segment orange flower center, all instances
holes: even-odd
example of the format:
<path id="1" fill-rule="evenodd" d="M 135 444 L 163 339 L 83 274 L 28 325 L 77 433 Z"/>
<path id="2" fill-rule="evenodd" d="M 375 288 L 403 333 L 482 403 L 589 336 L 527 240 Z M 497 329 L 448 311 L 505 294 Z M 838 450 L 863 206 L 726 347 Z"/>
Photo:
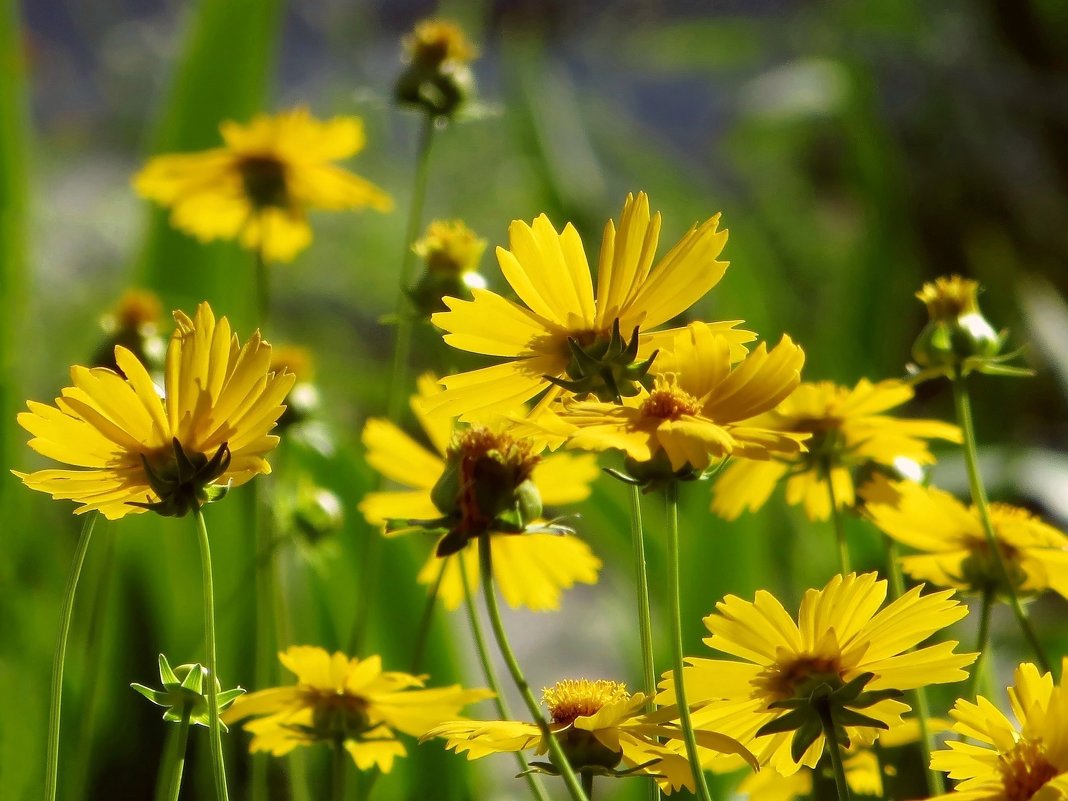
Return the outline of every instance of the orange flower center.
<path id="1" fill-rule="evenodd" d="M 1058 770 L 1049 762 L 1040 743 L 1021 739 L 1009 753 L 999 756 L 998 761 L 998 768 L 1002 776 L 1005 801 L 1028 801 L 1048 782 L 1058 774 Z"/>
<path id="2" fill-rule="evenodd" d="M 593 715 L 608 704 L 629 699 L 630 695 L 627 691 L 625 684 L 607 680 L 598 680 L 578 679 L 560 681 L 552 687 L 543 690 L 543 700 L 550 713 L 552 722 L 558 724 L 571 724 L 577 717 Z"/>
<path id="3" fill-rule="evenodd" d="M 842 668 L 835 657 L 802 656 L 792 661 L 771 665 L 753 679 L 753 684 L 762 698 L 770 696 L 777 700 L 784 700 L 810 694 L 818 684 L 823 683 L 836 687 L 842 684 Z"/>
<path id="4" fill-rule="evenodd" d="M 490 459 L 515 470 L 522 480 L 528 477 L 540 458 L 530 440 L 518 440 L 507 434 L 495 431 L 481 425 L 474 425 L 455 433 L 448 449 L 448 456 L 469 463 L 486 458 Z"/>
<path id="5" fill-rule="evenodd" d="M 676 383 L 668 381 L 658 377 L 654 388 L 642 405 L 640 411 L 642 416 L 670 420 L 677 420 L 685 416 L 697 415 L 702 407 L 696 398 L 679 387 Z"/>

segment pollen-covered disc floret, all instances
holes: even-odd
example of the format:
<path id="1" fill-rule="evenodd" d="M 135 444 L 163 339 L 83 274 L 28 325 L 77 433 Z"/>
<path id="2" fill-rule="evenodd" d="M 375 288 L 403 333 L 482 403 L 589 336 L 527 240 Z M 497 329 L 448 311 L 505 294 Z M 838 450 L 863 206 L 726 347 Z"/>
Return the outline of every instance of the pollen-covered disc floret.
<path id="1" fill-rule="evenodd" d="M 609 680 L 591 680 L 583 678 L 563 680 L 550 687 L 543 689 L 543 701 L 550 714 L 552 722 L 562 724 L 571 724 L 578 716 L 590 716 L 601 710 L 606 704 L 630 700 L 630 695 L 625 684 Z"/>
<path id="2" fill-rule="evenodd" d="M 654 387 L 640 407 L 640 414 L 646 417 L 652 417 L 667 420 L 678 420 L 687 415 L 697 415 L 701 409 L 701 405 L 695 397 L 679 387 L 674 377 L 657 376 Z"/>
<path id="3" fill-rule="evenodd" d="M 950 714 L 955 721 L 953 732 L 971 741 L 947 740 L 945 749 L 932 753 L 931 768 L 945 772 L 957 783 L 953 791 L 931 801 L 1064 801 L 1068 796 L 1068 691 L 1064 670 L 1068 665 L 1065 659 L 1059 683 L 1055 684 L 1050 673 L 1041 674 L 1035 665 L 1023 662 L 1015 671 L 1014 685 L 1007 690 L 1016 722 L 1012 722 L 987 698 L 980 696 L 973 702 L 959 698 Z"/>

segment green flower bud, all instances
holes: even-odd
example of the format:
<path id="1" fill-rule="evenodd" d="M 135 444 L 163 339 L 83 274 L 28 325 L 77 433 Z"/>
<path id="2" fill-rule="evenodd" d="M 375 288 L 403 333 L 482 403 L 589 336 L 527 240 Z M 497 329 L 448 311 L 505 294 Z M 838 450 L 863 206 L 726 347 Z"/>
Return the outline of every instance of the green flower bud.
<path id="1" fill-rule="evenodd" d="M 592 732 L 571 727 L 556 735 L 561 748 L 573 770 L 579 772 L 593 768 L 610 770 L 618 766 L 622 760 L 622 751 L 616 752 L 608 748 L 597 739 Z M 550 762 L 558 771 L 560 767 L 550 753 Z"/>
<path id="2" fill-rule="evenodd" d="M 939 278 L 934 282 L 925 284 L 915 296 L 927 305 L 930 320 L 918 337 L 912 349 L 913 358 L 921 367 L 958 369 L 969 360 L 987 360 L 997 356 L 1003 346 L 1003 338 L 983 316 L 978 306 L 977 297 L 979 286 L 977 282 L 957 276 Z"/>
<path id="3" fill-rule="evenodd" d="M 343 505 L 337 495 L 329 490 L 307 482 L 299 488 L 295 506 L 292 512 L 292 522 L 296 530 L 308 541 L 314 544 L 340 531 L 344 523 Z"/>
<path id="4" fill-rule="evenodd" d="M 181 722 L 188 709 L 190 723 L 208 728 L 210 719 L 208 693 L 203 684 L 208 680 L 208 669 L 199 664 L 184 664 L 172 669 L 165 655 L 159 654 L 159 672 L 163 690 L 157 690 L 135 682 L 129 686 L 153 703 L 166 709 L 162 719 L 171 722 Z M 216 678 L 216 686 L 218 693 L 218 708 L 221 713 L 246 691 L 239 687 L 224 691 Z M 222 724 L 223 731 L 228 727 Z"/>
<path id="5" fill-rule="evenodd" d="M 447 118 L 453 116 L 474 93 L 474 79 L 468 64 L 478 54 L 459 27 L 453 22 L 441 20 L 425 20 L 417 24 L 412 34 L 405 38 L 404 43 L 408 64 L 396 83 L 394 94 L 398 103 L 418 108 L 432 116 Z"/>

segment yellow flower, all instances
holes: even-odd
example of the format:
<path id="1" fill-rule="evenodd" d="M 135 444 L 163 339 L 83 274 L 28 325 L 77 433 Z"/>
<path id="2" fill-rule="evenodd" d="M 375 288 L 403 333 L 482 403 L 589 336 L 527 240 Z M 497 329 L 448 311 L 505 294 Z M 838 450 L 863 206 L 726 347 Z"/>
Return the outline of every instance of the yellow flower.
<path id="1" fill-rule="evenodd" d="M 434 118 L 448 118 L 460 110 L 474 92 L 474 79 L 468 65 L 479 53 L 467 38 L 460 26 L 450 20 L 428 19 L 418 22 L 412 33 L 404 38 L 403 44 L 408 65 L 399 77 L 394 90 L 395 97 L 398 102 L 424 111 Z"/>
<path id="2" fill-rule="evenodd" d="M 686 758 L 661 743 L 658 738 L 678 739 L 682 736 L 679 728 L 671 723 L 677 716 L 677 708 L 668 707 L 647 715 L 642 712 L 647 698 L 641 693 L 629 694 L 623 684 L 614 681 L 580 679 L 562 681 L 543 691 L 543 699 L 551 717 L 549 726 L 575 771 L 609 776 L 650 775 L 657 777 L 666 793 L 681 788 L 694 789 L 692 773 Z M 473 760 L 495 753 L 533 749 L 539 756 L 549 751 L 537 724 L 517 721 L 483 721 L 463 720 L 445 722 L 427 732 L 422 738 L 447 737 L 446 747 Z M 755 765 L 751 754 L 735 740 L 713 732 L 701 732 L 702 746 L 718 752 L 737 755 Z M 553 773 L 557 770 L 548 763 L 531 763 L 534 767 Z"/>
<path id="3" fill-rule="evenodd" d="M 770 769 L 748 775 L 738 786 L 738 793 L 745 795 L 752 801 L 792 801 L 812 795 L 815 769 L 802 768 L 790 776 L 783 776 Z M 844 755 L 843 764 L 847 782 L 852 792 L 858 795 L 884 797 L 883 775 L 878 756 L 870 747 L 854 747 Z M 919 741 L 920 733 L 918 722 L 915 718 L 911 718 L 881 734 L 878 747 L 885 753 L 886 749 L 904 746 Z M 939 719 L 928 719 L 928 727 L 931 732 L 943 731 L 949 728 L 949 722 Z M 893 765 L 885 765 L 883 769 L 890 775 L 894 775 Z"/>
<path id="4" fill-rule="evenodd" d="M 436 518 L 442 514 L 432 499 L 432 492 L 446 471 L 446 457 L 456 434 L 473 429 L 454 426 L 453 420 L 427 414 L 426 408 L 440 392 L 431 376 L 423 376 L 419 381 L 419 392 L 412 400 L 412 409 L 434 450 L 423 447 L 391 423 L 380 419 L 369 420 L 362 434 L 369 464 L 385 477 L 411 490 L 369 493 L 358 507 L 372 524 L 382 524 L 392 519 Z M 513 607 L 523 606 L 537 611 L 559 608 L 561 592 L 577 582 L 595 584 L 601 563 L 581 539 L 544 532 L 493 536 L 493 577 L 507 603 Z M 556 454 L 535 462 L 531 477 L 545 503 L 554 506 L 579 502 L 590 496 L 590 483 L 599 475 L 593 457 Z M 448 558 L 439 592 L 446 607 L 455 610 L 464 600 L 464 591 L 458 559 Z M 458 553 L 473 587 L 477 584 L 479 561 L 474 539 Z M 440 560 L 433 552 L 418 577 L 421 583 L 432 584 L 441 568 Z"/>
<path id="5" fill-rule="evenodd" d="M 435 220 L 429 226 L 423 238 L 413 244 L 412 249 L 423 261 L 425 268 L 419 280 L 409 293 L 417 309 L 425 315 L 447 310 L 444 297 L 458 297 L 469 299 L 472 288 L 484 289 L 487 283 L 477 271 L 487 243 L 459 220 Z"/>
<path id="6" fill-rule="evenodd" d="M 418 22 L 412 32 L 404 38 L 403 45 L 409 60 L 433 64 L 451 63 L 462 64 L 469 63 L 479 55 L 476 47 L 470 42 L 458 24 L 450 20 L 440 19 L 426 19 Z"/>
<path id="7" fill-rule="evenodd" d="M 1015 684 L 1007 690 L 1016 726 L 987 699 L 981 696 L 974 703 L 960 698 L 950 713 L 955 721 L 953 731 L 978 743 L 949 740 L 947 749 L 932 753 L 931 769 L 945 772 L 958 783 L 952 792 L 931 801 L 1061 801 L 1068 798 L 1068 689 L 1066 677 L 1067 659 L 1062 667 L 1060 683 L 1055 685 L 1050 673 L 1040 674 L 1034 664 L 1022 663 L 1015 672 Z"/>
<path id="8" fill-rule="evenodd" d="M 269 432 L 285 408 L 281 403 L 295 380 L 291 374 L 269 372 L 271 348 L 257 333 L 242 347 L 225 316 L 217 321 L 208 303 L 201 303 L 193 320 L 180 311 L 173 313 L 177 326 L 167 349 L 163 398 L 143 365 L 125 347 L 115 347 L 115 359 L 125 378 L 107 368 L 72 367 L 72 387 L 65 388 L 52 406 L 31 401 L 17 421 L 34 436 L 29 445 L 43 455 L 78 469 L 45 469 L 28 475 L 16 473 L 30 488 L 82 504 L 76 513 L 98 509 L 110 520 L 151 508 L 165 514 L 182 514 L 220 494 L 229 485 L 240 485 L 271 468 L 264 457 L 279 443 Z"/>
<path id="9" fill-rule="evenodd" d="M 259 115 L 245 126 L 229 120 L 220 125 L 224 146 L 195 153 L 155 156 L 134 178 L 136 192 L 171 209 L 171 224 L 203 242 L 219 239 L 237 239 L 245 249 L 259 250 L 268 261 L 290 261 L 311 242 L 312 232 L 305 215 L 308 209 L 343 210 L 369 206 L 383 212 L 393 208 L 390 197 L 373 184 L 331 163 L 352 156 L 364 147 L 363 123 L 356 117 L 336 117 L 327 121 L 316 120 L 303 107 L 273 116 Z"/>
<path id="10" fill-rule="evenodd" d="M 728 465 L 714 485 L 712 510 L 726 519 L 736 519 L 744 510 L 755 511 L 765 503 L 780 480 L 786 478 L 786 501 L 792 505 L 802 504 L 809 520 L 827 520 L 831 514 L 826 478 L 829 472 L 839 508 L 855 504 L 853 468 L 870 463 L 889 466 L 902 457 L 924 465 L 935 462 L 925 440 L 939 438 L 960 443 L 960 428 L 937 420 L 912 420 L 888 416 L 883 413 L 912 399 L 913 389 L 899 380 L 887 380 L 875 384 L 863 379 L 852 389 L 828 382 L 804 383 L 777 409 L 748 423 L 777 431 L 811 433 L 807 451 L 794 458 L 779 458 L 764 463 L 738 462 Z"/>
<path id="11" fill-rule="evenodd" d="M 999 361 L 996 357 L 1003 344 L 1003 338 L 984 317 L 979 308 L 977 297 L 979 289 L 978 282 L 955 275 L 941 278 L 925 284 L 915 296 L 926 304 L 930 320 L 913 345 L 912 354 L 917 363 L 935 373 L 944 372 L 949 375 L 959 368 L 965 373 L 976 367 L 981 369 Z"/>
<path id="12" fill-rule="evenodd" d="M 923 553 L 901 557 L 902 568 L 912 577 L 942 586 L 979 591 L 998 587 L 1001 573 L 992 559 L 977 509 L 963 504 L 947 492 L 909 482 L 892 482 L 879 478 L 861 489 L 866 511 L 876 525 L 892 538 Z M 1068 599 L 1068 536 L 1038 519 L 1026 510 L 1006 504 L 990 504 L 990 512 L 1002 559 L 1019 592 L 1031 593 L 1051 589 Z"/>
<path id="13" fill-rule="evenodd" d="M 474 290 L 474 301 L 447 299 L 450 311 L 434 315 L 433 322 L 446 331 L 445 341 L 456 348 L 506 359 L 493 366 L 451 376 L 441 381 L 447 388 L 435 407 L 435 414 L 456 415 L 494 407 L 512 408 L 548 390 L 540 406 L 544 407 L 568 387 L 577 392 L 595 392 L 603 401 L 634 394 L 656 349 L 673 338 L 672 332 L 646 333 L 688 309 L 718 283 L 729 263 L 717 259 L 727 240 L 727 232 L 718 230 L 719 215 L 690 230 L 657 264 L 653 265 L 660 229 L 660 214 L 651 215 L 646 194 L 626 198 L 618 233 L 612 220 L 605 227 L 598 267 L 596 296 L 581 238 L 570 222 L 559 234 L 544 214 L 529 225 L 516 219 L 509 228 L 510 250 L 497 248 L 497 256 L 504 276 L 525 307 L 486 290 Z M 711 324 L 730 341 L 733 361 L 745 355 L 743 344 L 756 338 L 749 332 L 733 329 L 740 321 Z"/>
<path id="14" fill-rule="evenodd" d="M 763 343 L 732 369 L 731 360 L 732 343 L 704 323 L 694 323 L 675 334 L 671 348 L 662 353 L 654 367 L 657 372 L 653 389 L 618 404 L 587 401 L 566 401 L 560 420 L 577 428 L 568 441 L 568 447 L 594 450 L 619 449 L 635 463 L 654 461 L 662 451 L 667 457 L 672 471 L 692 470 L 703 471 L 715 461 L 728 456 L 763 459 L 774 453 L 795 454 L 803 449 L 802 436 L 749 425 L 748 420 L 780 403 L 798 384 L 805 353 L 786 336 L 770 353 Z"/>
<path id="15" fill-rule="evenodd" d="M 397 731 L 417 738 L 442 721 L 456 717 L 464 706 L 494 696 L 486 689 L 464 689 L 458 685 L 423 690 L 425 677 L 383 670 L 379 655 L 360 660 L 312 646 L 293 646 L 278 655 L 283 665 L 297 676 L 297 685 L 267 689 L 243 696 L 221 716 L 227 725 L 254 716 L 243 728 L 253 735 L 250 752 L 266 751 L 275 756 L 283 756 L 297 747 L 322 742 L 343 745 L 361 771 L 374 768 L 389 773 L 395 758 L 406 755 L 405 745 L 395 737 Z"/>
<path id="16" fill-rule="evenodd" d="M 882 730 L 899 724 L 909 705 L 894 699 L 895 692 L 965 679 L 963 667 L 974 662 L 976 654 L 954 654 L 955 642 L 942 642 L 911 651 L 914 646 L 968 614 L 965 606 L 951 599 L 951 590 L 921 596 L 917 587 L 879 611 L 887 595 L 887 583 L 872 574 L 836 576 L 821 590 L 806 591 L 796 623 L 770 593 L 759 591 L 753 603 L 728 595 L 704 621 L 712 636 L 704 640 L 708 646 L 745 661 L 690 658 L 684 672 L 689 702 L 699 707 L 692 715 L 695 729 L 708 728 L 737 738 L 754 752 L 760 762 L 789 777 L 801 767 L 814 767 L 825 748 L 818 722 L 811 726 L 812 707 L 828 702 L 836 724 L 841 722 L 840 741 L 851 746 L 872 744 Z M 667 673 L 658 702 L 673 703 L 675 677 Z"/>

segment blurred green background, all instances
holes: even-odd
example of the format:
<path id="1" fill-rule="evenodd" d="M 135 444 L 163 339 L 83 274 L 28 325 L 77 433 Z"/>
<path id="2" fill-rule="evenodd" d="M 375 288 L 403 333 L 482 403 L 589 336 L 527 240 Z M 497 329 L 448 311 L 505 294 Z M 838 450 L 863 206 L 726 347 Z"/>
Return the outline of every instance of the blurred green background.
<path id="1" fill-rule="evenodd" d="M 384 410 L 393 310 L 419 118 L 390 106 L 390 88 L 401 66 L 399 39 L 417 19 L 436 13 L 457 18 L 479 45 L 480 115 L 439 132 L 432 151 L 427 217 L 460 217 L 492 244 L 482 268 L 493 287 L 503 288 L 492 254 L 512 218 L 575 222 L 593 259 L 605 219 L 617 215 L 626 192 L 644 189 L 665 218 L 661 253 L 694 222 L 722 210 L 732 268 L 693 314 L 706 319 L 743 319 L 770 341 L 787 331 L 807 349 L 806 377 L 847 382 L 900 375 L 926 313 L 912 295 L 924 280 L 955 271 L 981 280 L 986 315 L 1023 344 L 1036 379 L 975 381 L 977 424 L 992 495 L 1036 508 L 1056 524 L 1068 520 L 1068 306 L 1068 10 L 1059 0 L 874 0 L 870 2 L 525 2 L 367 3 L 240 0 L 1 1 L 0 52 L 0 452 L 8 468 L 40 467 L 13 418 L 26 398 L 50 400 L 66 382 L 67 367 L 90 359 L 102 338 L 98 320 L 128 286 L 153 288 L 169 310 L 207 299 L 246 333 L 255 322 L 252 259 L 230 242 L 204 246 L 167 228 L 164 216 L 133 196 L 128 179 L 149 154 L 212 147 L 220 121 L 307 104 L 317 115 L 358 114 L 366 121 L 369 145 L 350 166 L 392 192 L 401 212 L 317 215 L 314 244 L 291 264 L 272 267 L 274 309 L 268 339 L 305 345 L 316 355 L 329 449 L 307 432 L 284 443 L 259 493 L 281 502 L 310 477 L 343 498 L 344 529 L 314 543 L 282 519 L 277 550 L 286 596 L 288 640 L 344 648 L 355 611 L 359 553 L 370 532 L 354 507 L 374 481 L 359 455 L 362 421 Z M 131 680 L 154 685 L 160 650 L 176 664 L 201 658 L 199 566 L 192 522 L 145 517 L 99 526 L 79 595 L 67 673 L 60 798 L 144 799 L 151 794 L 165 731 L 157 710 L 127 688 Z M 28 491 L 10 476 L 0 481 L 5 553 L 0 565 L 0 798 L 17 801 L 40 798 L 50 664 L 62 590 L 78 530 L 69 506 Z M 509 615 L 533 686 L 579 675 L 639 682 L 626 493 L 605 477 L 576 525 L 607 563 L 599 585 L 569 592 L 562 613 Z M 831 534 L 774 501 L 760 513 L 727 525 L 708 516 L 706 486 L 685 487 L 684 556 L 688 652 L 699 653 L 700 619 L 724 593 L 772 589 L 790 606 L 835 569 Z M 222 679 L 254 690 L 252 492 L 244 487 L 208 513 L 215 557 Z M 512 798 L 524 792 L 507 757 L 470 766 L 433 743 L 420 748 L 375 790 L 381 798 Z M 427 544 L 389 541 L 368 650 L 405 669 L 423 596 L 413 580 Z M 461 613 L 441 613 L 427 669 L 437 680 L 482 685 Z M 1056 653 L 1066 652 L 1065 603 L 1043 598 L 1032 613 Z M 1007 615 L 996 617 L 994 637 L 1000 677 L 1024 654 Z M 948 417 L 953 410 L 946 386 L 925 384 L 908 414 Z M 652 497 L 646 507 L 654 588 L 662 587 L 662 510 Z M 208 797 L 206 733 L 197 731 L 186 798 Z M 246 798 L 246 734 L 228 736 L 233 798 Z M 881 566 L 879 543 L 862 523 L 850 521 L 859 567 Z M 451 361 L 428 326 L 417 332 L 417 370 Z M 965 492 L 963 464 L 949 451 L 935 472 L 940 485 Z M 315 799 L 327 794 L 321 749 L 306 759 Z M 619 782 L 602 795 L 638 798 L 638 782 Z M 274 797 L 287 798 L 286 780 L 274 767 Z M 953 688 L 934 699 L 944 709 Z"/>

